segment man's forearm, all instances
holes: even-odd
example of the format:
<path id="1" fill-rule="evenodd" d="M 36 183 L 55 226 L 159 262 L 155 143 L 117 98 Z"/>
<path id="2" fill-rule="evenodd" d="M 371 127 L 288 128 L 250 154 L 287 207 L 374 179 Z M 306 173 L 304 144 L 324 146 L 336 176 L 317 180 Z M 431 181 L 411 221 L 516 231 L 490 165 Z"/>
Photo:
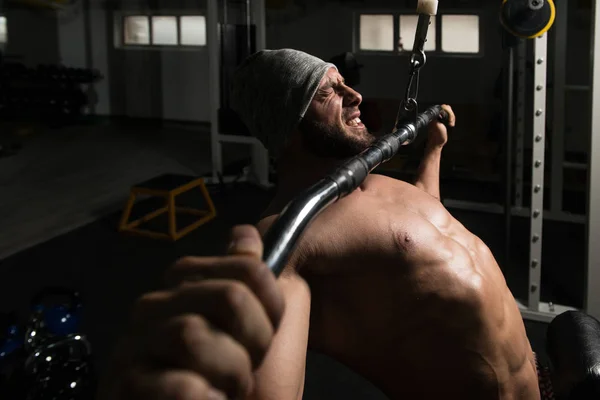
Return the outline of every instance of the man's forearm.
<path id="1" fill-rule="evenodd" d="M 426 146 L 424 157 L 420 164 L 416 181 L 414 185 L 423 190 L 439 200 L 440 199 L 439 178 L 440 164 L 442 147 L 432 147 Z"/>
<path id="2" fill-rule="evenodd" d="M 303 395 L 307 352 L 310 315 L 310 289 L 303 279 L 295 275 L 286 276 L 283 275 L 277 280 L 283 291 L 286 303 L 284 315 L 265 359 L 260 367 L 255 373 L 255 384 L 253 392 L 246 400 L 301 400 Z"/>

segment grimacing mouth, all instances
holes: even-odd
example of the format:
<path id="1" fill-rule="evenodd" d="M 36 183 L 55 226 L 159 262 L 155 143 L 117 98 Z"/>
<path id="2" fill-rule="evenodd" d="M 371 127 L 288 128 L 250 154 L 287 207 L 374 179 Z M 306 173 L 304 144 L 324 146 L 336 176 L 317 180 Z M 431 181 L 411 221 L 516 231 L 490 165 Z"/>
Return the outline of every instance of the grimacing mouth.
<path id="1" fill-rule="evenodd" d="M 345 121 L 346 125 L 353 127 L 356 127 L 360 125 L 361 123 L 361 121 L 359 117 L 354 117 L 356 118 L 352 118 Z"/>

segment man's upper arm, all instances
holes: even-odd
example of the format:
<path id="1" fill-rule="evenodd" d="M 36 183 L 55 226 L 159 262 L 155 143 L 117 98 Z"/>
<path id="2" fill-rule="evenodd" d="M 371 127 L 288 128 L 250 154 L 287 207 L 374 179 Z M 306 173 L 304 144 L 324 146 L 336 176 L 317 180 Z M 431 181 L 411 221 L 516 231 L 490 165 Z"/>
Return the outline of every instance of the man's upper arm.
<path id="1" fill-rule="evenodd" d="M 254 390 L 250 400 L 300 400 L 303 394 L 310 312 L 310 291 L 305 281 L 294 272 L 283 273 L 278 280 L 284 294 L 285 302 L 285 311 L 279 327 L 269 350 L 261 366 L 255 374 L 256 378 Z"/>

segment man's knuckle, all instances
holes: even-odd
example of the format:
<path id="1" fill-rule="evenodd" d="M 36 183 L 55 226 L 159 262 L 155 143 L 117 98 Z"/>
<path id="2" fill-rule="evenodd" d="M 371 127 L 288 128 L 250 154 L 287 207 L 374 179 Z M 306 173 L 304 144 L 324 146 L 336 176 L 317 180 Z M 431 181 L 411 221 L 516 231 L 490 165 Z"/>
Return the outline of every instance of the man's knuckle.
<path id="1" fill-rule="evenodd" d="M 133 314 L 139 316 L 145 314 L 147 311 L 165 298 L 165 292 L 151 292 L 142 295 L 135 300 L 133 304 L 132 310 Z"/>
<path id="2" fill-rule="evenodd" d="M 186 350 L 191 352 L 199 347 L 202 347 L 208 339 L 208 333 L 210 330 L 208 323 L 200 316 L 196 315 L 185 315 L 178 318 L 175 324 L 176 339 L 181 347 Z"/>
<path id="3" fill-rule="evenodd" d="M 269 348 L 274 334 L 274 328 L 269 324 L 265 325 L 261 332 L 261 334 L 257 336 L 254 346 L 255 347 L 254 352 L 254 357 L 257 363 L 261 362 Z"/>
<path id="4" fill-rule="evenodd" d="M 143 307 L 150 303 L 152 303 L 156 301 L 158 297 L 158 293 L 156 292 L 150 292 L 144 294 L 137 298 L 134 304 L 134 307 Z"/>
<path id="5" fill-rule="evenodd" d="M 172 271 L 176 271 L 185 270 L 191 267 L 201 265 L 201 263 L 197 257 L 189 256 L 185 256 L 180 258 L 171 266 L 170 270 Z"/>
<path id="6" fill-rule="evenodd" d="M 237 314 L 243 311 L 252 299 L 250 291 L 246 285 L 240 282 L 236 282 L 232 281 L 226 288 L 223 293 L 225 304 L 233 313 Z"/>
<path id="7" fill-rule="evenodd" d="M 229 363 L 230 367 L 223 371 L 222 375 L 225 385 L 232 390 L 244 393 L 250 384 L 252 377 L 252 361 L 248 350 L 242 347 L 236 346 L 234 340 L 228 336 L 223 334 L 216 337 L 217 347 L 220 348 L 224 348 L 228 347 L 232 349 L 237 348 L 238 350 L 231 353 L 232 358 Z"/>
<path id="8" fill-rule="evenodd" d="M 269 275 L 271 272 L 264 262 L 256 260 L 247 263 L 245 270 L 248 283 L 255 287 L 260 287 L 268 281 Z"/>
<path id="9" fill-rule="evenodd" d="M 202 397 L 208 389 L 206 385 L 188 375 L 183 376 L 171 377 L 163 378 L 160 383 L 161 388 L 161 392 L 163 392 L 167 399 L 178 400 L 196 400 Z"/>

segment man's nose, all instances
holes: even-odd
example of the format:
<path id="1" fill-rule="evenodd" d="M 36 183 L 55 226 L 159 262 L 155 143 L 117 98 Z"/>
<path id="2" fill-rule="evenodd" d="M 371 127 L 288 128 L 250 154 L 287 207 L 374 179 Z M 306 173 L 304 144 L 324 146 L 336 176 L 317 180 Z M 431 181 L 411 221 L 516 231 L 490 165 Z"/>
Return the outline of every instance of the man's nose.
<path id="1" fill-rule="evenodd" d="M 346 92 L 344 95 L 344 106 L 348 107 L 351 106 L 355 106 L 355 107 L 361 104 L 362 100 L 362 95 L 356 91 L 349 87 L 346 87 Z"/>

